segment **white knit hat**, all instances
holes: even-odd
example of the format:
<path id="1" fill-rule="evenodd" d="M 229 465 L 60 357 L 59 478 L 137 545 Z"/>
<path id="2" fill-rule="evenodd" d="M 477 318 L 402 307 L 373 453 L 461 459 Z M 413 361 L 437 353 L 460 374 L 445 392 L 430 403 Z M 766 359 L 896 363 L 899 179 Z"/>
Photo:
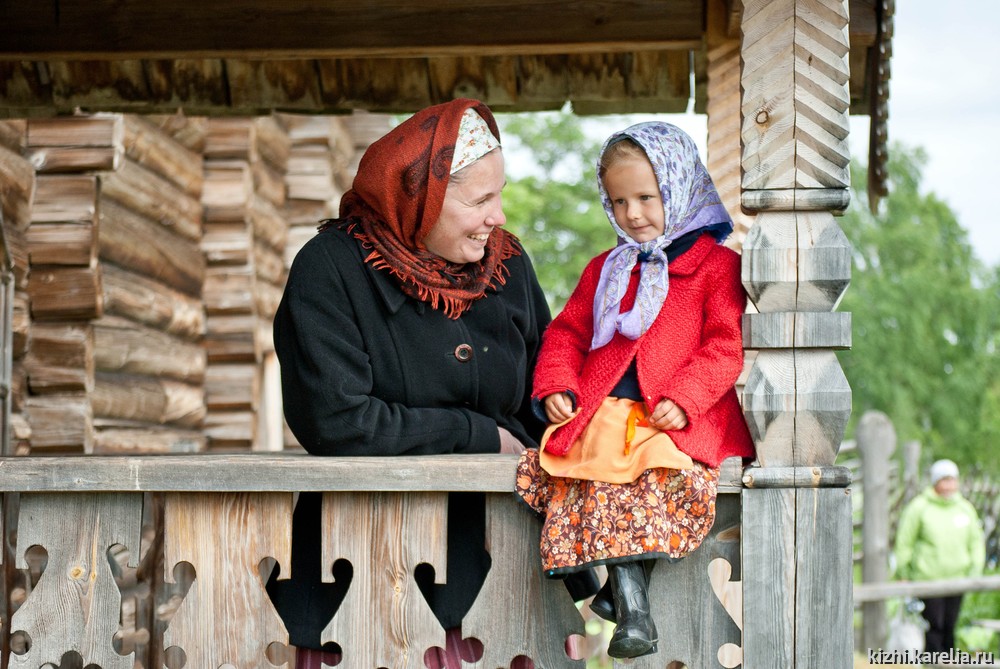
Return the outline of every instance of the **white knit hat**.
<path id="1" fill-rule="evenodd" d="M 933 463 L 930 469 L 930 481 L 932 486 L 938 483 L 941 479 L 949 477 L 958 478 L 959 474 L 959 469 L 955 462 L 949 459 L 941 459 Z"/>

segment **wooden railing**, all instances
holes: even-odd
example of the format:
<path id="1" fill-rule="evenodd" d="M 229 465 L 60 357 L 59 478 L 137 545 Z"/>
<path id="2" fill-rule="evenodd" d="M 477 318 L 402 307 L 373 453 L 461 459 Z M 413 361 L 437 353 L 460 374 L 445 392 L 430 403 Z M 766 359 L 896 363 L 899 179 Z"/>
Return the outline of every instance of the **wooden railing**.
<path id="1" fill-rule="evenodd" d="M 493 564 L 481 592 L 462 625 L 463 636 L 482 640 L 485 652 L 475 668 L 507 667 L 517 655 L 529 656 L 537 667 L 582 667 L 584 662 L 568 659 L 563 646 L 568 635 L 584 633 L 583 621 L 561 582 L 543 578 L 538 553 L 540 523 L 514 495 L 514 456 L 464 456 L 350 458 L 256 455 L 53 457 L 0 458 L 0 491 L 5 493 L 7 532 L 14 555 L 6 554 L 8 576 L 33 569 L 26 556 L 30 547 L 42 546 L 48 557 L 24 599 L 2 627 L 9 667 L 71 666 L 130 669 L 134 666 L 202 669 L 271 667 L 286 662 L 287 634 L 263 587 L 262 564 L 275 560 L 284 578 L 290 574 L 291 523 L 295 492 L 323 491 L 323 561 L 350 560 L 354 574 L 347 597 L 322 636 L 343 648 L 343 668 L 422 668 L 426 649 L 444 645 L 444 633 L 415 585 L 413 570 L 425 561 L 444 575 L 447 492 L 466 491 L 486 493 L 487 545 Z M 734 459 L 723 464 L 715 527 L 702 547 L 683 562 L 658 565 L 650 589 L 660 635 L 659 654 L 636 661 L 635 666 L 735 667 L 741 662 L 743 584 L 731 577 L 740 574 L 742 469 Z M 181 563 L 188 563 L 195 574 L 186 592 L 175 587 L 171 617 L 162 625 L 148 624 L 148 633 L 130 653 L 122 650 L 123 601 L 110 553 L 125 553 L 128 568 L 137 567 L 144 523 L 152 502 L 163 510 L 156 537 L 146 545 L 161 573 L 140 575 L 170 587 Z M 754 620 L 762 633 L 771 622 Z"/>

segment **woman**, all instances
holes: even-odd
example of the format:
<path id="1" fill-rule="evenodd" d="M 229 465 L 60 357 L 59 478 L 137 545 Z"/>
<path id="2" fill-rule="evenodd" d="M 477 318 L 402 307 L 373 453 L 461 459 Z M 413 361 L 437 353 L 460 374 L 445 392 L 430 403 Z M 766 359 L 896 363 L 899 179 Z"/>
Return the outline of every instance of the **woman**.
<path id="1" fill-rule="evenodd" d="M 275 345 L 281 366 L 286 421 L 303 447 L 313 455 L 413 455 L 455 453 L 519 453 L 536 442 L 543 426 L 531 411 L 529 394 L 533 361 L 550 314 L 528 257 L 515 237 L 506 231 L 500 192 L 506 182 L 498 129 L 489 108 L 475 100 L 461 99 L 422 110 L 369 147 L 361 161 L 352 188 L 342 198 L 339 219 L 327 221 L 296 256 L 274 324 Z M 340 574 L 334 584 L 320 583 L 320 494 L 303 494 L 294 515 L 292 580 L 270 582 L 269 590 L 289 632 L 291 643 L 301 649 L 321 649 L 320 636 L 347 591 Z M 448 536 L 462 541 L 448 541 L 446 585 L 434 585 L 429 574 L 417 573 L 418 584 L 454 646 L 460 622 L 474 601 L 491 562 L 485 548 L 483 495 L 452 493 L 449 499 Z M 318 666 L 318 654 L 299 652 L 298 667 Z"/>

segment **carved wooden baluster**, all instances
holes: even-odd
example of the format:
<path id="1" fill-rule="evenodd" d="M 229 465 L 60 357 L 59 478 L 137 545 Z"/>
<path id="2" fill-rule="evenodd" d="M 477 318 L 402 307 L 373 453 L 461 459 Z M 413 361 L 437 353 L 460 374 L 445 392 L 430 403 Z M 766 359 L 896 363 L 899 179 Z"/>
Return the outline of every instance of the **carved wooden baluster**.
<path id="1" fill-rule="evenodd" d="M 121 597 L 110 567 L 108 548 L 119 543 L 129 549 L 129 566 L 137 567 L 143 498 L 141 493 L 22 493 L 18 529 L 17 568 L 28 569 L 24 551 L 37 544 L 48 552 L 47 564 L 34 590 L 11 620 L 10 631 L 26 633 L 31 647 L 24 654 L 10 654 L 10 667 L 34 669 L 48 663 L 59 667 L 63 653 L 74 651 L 81 655 L 84 666 L 96 665 L 105 669 L 131 669 L 134 662 L 132 654 L 121 656 L 113 649 L 113 636 L 119 629 Z"/>
<path id="2" fill-rule="evenodd" d="M 423 654 L 432 646 L 444 647 L 445 634 L 419 589 L 413 575 L 414 569 L 423 562 L 435 568 L 435 582 L 443 583 L 446 567 L 447 493 L 374 492 L 370 493 L 325 493 L 323 504 L 323 547 L 324 581 L 333 582 L 332 565 L 339 559 L 347 559 L 353 566 L 353 577 L 343 603 L 320 637 L 323 642 L 334 641 L 343 649 L 342 669 L 423 669 Z"/>
<path id="3" fill-rule="evenodd" d="M 849 204 L 848 115 L 849 111 L 848 0 L 744 0 L 742 20 L 742 205 L 758 215 L 743 245 L 743 279 L 750 298 L 760 313 L 744 315 L 744 347 L 760 350 L 744 388 L 744 410 L 764 469 L 753 477 L 757 488 L 743 492 L 744 669 L 764 667 L 851 666 L 851 502 L 844 487 L 818 488 L 819 482 L 834 479 L 823 472 L 832 468 L 850 412 L 850 390 L 833 349 L 850 347 L 850 315 L 833 312 L 850 280 L 850 246 L 833 217 Z M 769 467 L 791 468 L 789 476 L 766 477 Z"/>
<path id="4" fill-rule="evenodd" d="M 288 633 L 269 600 L 258 570 L 260 561 L 271 556 L 280 565 L 290 565 L 292 498 L 291 493 L 170 493 L 165 496 L 164 567 L 166 580 L 172 582 L 173 567 L 180 562 L 190 562 L 196 573 L 195 579 L 164 634 L 163 648 L 179 647 L 186 657 L 185 669 L 214 669 L 227 664 L 238 669 L 259 669 L 272 666 L 266 659 L 266 651 L 272 643 L 288 644 Z"/>
<path id="5" fill-rule="evenodd" d="M 583 667 L 585 662 L 570 660 L 565 651 L 565 641 L 571 634 L 584 635 L 584 623 L 562 581 L 544 578 L 539 551 L 541 525 L 512 494 L 492 494 L 487 497 L 487 546 L 492 559 L 491 569 L 475 603 L 463 622 L 463 636 L 477 638 L 484 642 L 484 656 L 473 666 L 479 669 L 507 668 L 518 655 L 529 656 L 538 668 Z"/>

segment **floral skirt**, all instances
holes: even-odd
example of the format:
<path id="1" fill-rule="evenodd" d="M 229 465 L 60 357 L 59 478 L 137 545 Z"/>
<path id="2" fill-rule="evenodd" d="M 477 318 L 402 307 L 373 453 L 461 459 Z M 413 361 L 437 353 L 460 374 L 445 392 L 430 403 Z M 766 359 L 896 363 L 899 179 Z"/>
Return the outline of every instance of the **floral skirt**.
<path id="1" fill-rule="evenodd" d="M 543 517 L 540 549 L 544 571 L 551 575 L 570 573 L 588 567 L 643 558 L 680 558 L 695 550 L 708 534 L 714 522 L 719 470 L 695 461 L 693 468 L 681 470 L 664 468 L 648 469 L 632 482 L 621 484 L 551 476 L 540 466 L 538 450 L 530 449 L 522 454 L 517 470 L 516 490 L 525 503 Z"/>

